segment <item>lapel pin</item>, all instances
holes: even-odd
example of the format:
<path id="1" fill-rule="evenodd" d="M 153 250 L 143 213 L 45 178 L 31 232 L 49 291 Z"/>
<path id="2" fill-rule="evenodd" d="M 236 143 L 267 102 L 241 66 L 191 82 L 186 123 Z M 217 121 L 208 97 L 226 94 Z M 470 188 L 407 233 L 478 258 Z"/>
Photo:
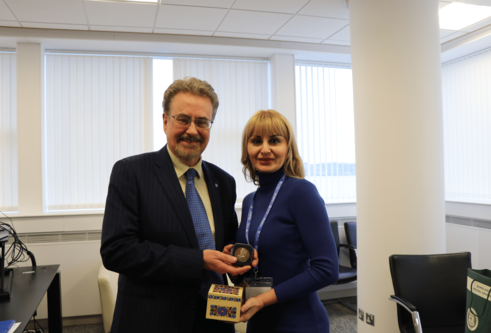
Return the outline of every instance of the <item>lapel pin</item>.
<path id="1" fill-rule="evenodd" d="M 215 187 L 218 188 L 218 184 L 216 183 L 215 182 Z"/>

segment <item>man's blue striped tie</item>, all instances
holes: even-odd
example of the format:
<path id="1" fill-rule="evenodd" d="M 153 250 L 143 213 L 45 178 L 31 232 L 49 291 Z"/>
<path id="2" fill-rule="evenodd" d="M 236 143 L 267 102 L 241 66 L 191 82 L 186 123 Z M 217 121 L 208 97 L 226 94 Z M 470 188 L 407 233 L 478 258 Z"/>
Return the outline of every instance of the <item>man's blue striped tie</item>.
<path id="1" fill-rule="evenodd" d="M 191 214 L 200 250 L 210 249 L 216 250 L 215 244 L 206 211 L 203 203 L 195 186 L 194 180 L 197 171 L 191 167 L 186 173 L 187 178 L 186 189 L 186 198 Z M 208 291 L 212 283 L 219 284 L 223 284 L 223 277 L 219 273 L 207 270 L 203 270 L 203 275 L 201 289 L 201 293 L 204 298 L 207 298 Z"/>

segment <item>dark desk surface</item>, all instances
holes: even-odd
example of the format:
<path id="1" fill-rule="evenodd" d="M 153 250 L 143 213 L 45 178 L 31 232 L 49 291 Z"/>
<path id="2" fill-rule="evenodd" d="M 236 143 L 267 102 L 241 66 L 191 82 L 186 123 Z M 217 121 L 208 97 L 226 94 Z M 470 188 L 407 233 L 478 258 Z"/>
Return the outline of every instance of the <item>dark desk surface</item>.
<path id="1" fill-rule="evenodd" d="M 13 319 L 17 322 L 21 322 L 21 325 L 16 329 L 15 333 L 22 332 L 24 328 L 28 323 L 57 274 L 60 265 L 45 265 L 47 266 L 25 267 L 14 268 L 11 294 L 11 298 L 0 299 L 0 321 Z M 33 271 L 35 273 L 25 273 Z"/>

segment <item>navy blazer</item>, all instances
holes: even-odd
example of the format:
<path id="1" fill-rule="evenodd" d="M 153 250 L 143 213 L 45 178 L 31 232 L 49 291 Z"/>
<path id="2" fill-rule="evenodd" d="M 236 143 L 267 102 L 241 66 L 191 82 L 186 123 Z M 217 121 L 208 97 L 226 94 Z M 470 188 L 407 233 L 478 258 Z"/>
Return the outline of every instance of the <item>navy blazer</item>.
<path id="1" fill-rule="evenodd" d="M 118 294 L 111 332 L 183 332 L 187 333 L 192 331 L 195 314 L 195 306 L 198 299 L 203 269 L 203 252 L 199 247 L 190 212 L 166 145 L 160 151 L 133 156 L 118 161 L 114 166 L 111 174 L 102 229 L 101 254 L 104 266 L 108 269 L 119 273 Z M 216 249 L 221 252 L 225 245 L 234 243 L 238 224 L 234 206 L 236 198 L 236 187 L 234 178 L 213 164 L 203 161 L 202 165 L 212 207 L 215 226 Z M 233 325 L 226 325 L 226 331 L 230 331 Z M 205 313 L 196 315 L 205 317 Z"/>

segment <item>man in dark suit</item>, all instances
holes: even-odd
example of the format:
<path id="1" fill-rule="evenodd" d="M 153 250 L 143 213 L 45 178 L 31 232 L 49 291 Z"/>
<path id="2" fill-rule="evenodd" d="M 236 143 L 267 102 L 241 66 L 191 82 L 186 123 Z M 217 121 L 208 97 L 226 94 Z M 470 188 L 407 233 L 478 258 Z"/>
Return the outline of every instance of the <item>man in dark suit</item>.
<path id="1" fill-rule="evenodd" d="M 234 207 L 236 196 L 235 180 L 228 174 L 213 164 L 202 161 L 201 154 L 208 144 L 211 126 L 218 107 L 218 99 L 213 89 L 207 82 L 192 78 L 177 80 L 165 91 L 163 121 L 168 143 L 160 151 L 133 156 L 118 161 L 113 167 L 109 186 L 102 231 L 101 254 L 105 268 L 120 273 L 116 305 L 111 332 L 158 332 L 209 333 L 234 332 L 234 326 L 220 321 L 206 319 L 206 291 L 211 283 L 226 283 L 225 272 L 234 275 L 243 274 L 250 266 L 240 268 L 231 266 L 237 259 L 221 252 L 225 245 L 234 243 L 237 229 L 237 218 Z M 190 204 L 192 194 L 195 200 Z M 193 206 L 199 201 L 199 207 Z"/>

